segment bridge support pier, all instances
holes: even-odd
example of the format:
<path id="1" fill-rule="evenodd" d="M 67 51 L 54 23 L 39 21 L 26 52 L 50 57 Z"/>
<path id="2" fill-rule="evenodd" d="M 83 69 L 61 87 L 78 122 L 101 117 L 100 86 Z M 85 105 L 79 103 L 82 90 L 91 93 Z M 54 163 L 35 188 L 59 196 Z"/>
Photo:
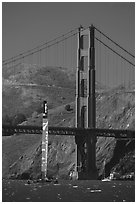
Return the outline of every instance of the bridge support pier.
<path id="1" fill-rule="evenodd" d="M 96 109 L 95 86 L 95 59 L 94 36 L 94 28 L 92 24 L 88 29 L 84 30 L 81 26 L 79 29 L 78 36 L 78 40 L 77 63 L 76 86 L 76 128 L 80 127 L 81 128 L 96 128 Z M 77 169 L 78 179 L 97 179 L 98 175 L 96 165 L 96 135 L 76 135 L 75 137 L 77 153 L 76 151 L 76 163 Z M 82 49 L 84 48 L 83 43 L 84 39 L 83 36 L 88 36 L 89 46 L 87 50 Z M 88 67 L 89 68 L 85 69 L 84 64 L 84 57 L 88 57 Z M 87 85 L 87 94 L 85 94 L 85 85 Z"/>
<path id="2" fill-rule="evenodd" d="M 93 135 L 88 135 L 84 136 L 80 135 L 77 135 L 75 141 L 76 141 L 77 149 L 77 171 L 78 179 L 82 180 L 93 180 L 97 179 L 98 175 L 97 169 L 96 166 L 96 137 Z"/>
<path id="3" fill-rule="evenodd" d="M 87 138 L 87 174 L 90 180 L 91 179 L 97 179 L 98 175 L 97 173 L 96 162 L 96 139 L 95 135 L 88 135 Z"/>

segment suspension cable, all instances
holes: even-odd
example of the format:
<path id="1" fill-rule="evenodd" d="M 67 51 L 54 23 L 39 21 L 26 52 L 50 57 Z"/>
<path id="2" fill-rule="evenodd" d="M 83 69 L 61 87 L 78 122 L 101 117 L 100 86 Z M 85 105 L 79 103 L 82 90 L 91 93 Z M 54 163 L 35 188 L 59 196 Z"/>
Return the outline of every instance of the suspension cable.
<path id="1" fill-rule="evenodd" d="M 47 45 L 44 47 L 40 49 L 30 53 L 25 52 L 28 54 L 24 55 L 22 54 L 18 55 L 19 57 L 15 59 L 12 57 L 11 60 L 8 60 L 10 61 L 6 60 L 7 61 L 9 62 L 6 62 L 4 60 L 3 65 L 5 65 L 11 63 L 13 62 L 11 61 L 17 61 L 23 58 L 24 56 L 24 58 L 36 53 L 43 50 L 53 46 L 56 45 L 56 44 L 66 40 L 77 34 L 77 32 L 73 34 L 58 41 L 49 45 Z"/>
<path id="2" fill-rule="evenodd" d="M 135 58 L 135 56 L 121 46 L 117 43 L 114 41 L 109 37 L 105 34 L 95 27 L 95 29 L 109 40 L 121 49 L 134 58 Z"/>
<path id="3" fill-rule="evenodd" d="M 43 44 L 36 47 L 25 52 L 15 56 L 6 60 L 3 60 L 3 64 L 1 65 L 6 65 L 13 62 L 14 60 L 14 62 L 19 60 L 23 58 L 24 60 L 24 58 L 34 54 L 40 51 L 41 52 L 43 50 L 55 45 L 56 44 L 66 40 L 67 39 L 72 37 L 78 33 L 78 31 L 73 34 L 71 33 L 74 32 L 76 30 L 78 30 L 78 28 L 76 28 L 72 30 L 63 35 L 60 36 L 48 42 L 43 43 Z M 125 58 L 117 52 L 115 51 L 103 42 L 96 37 L 94 38 L 97 40 L 105 46 L 116 54 L 123 59 L 133 66 L 135 67 L 135 65 L 131 62 Z M 110 40 L 116 45 L 118 46 L 126 52 L 133 57 L 136 57 L 134 56 L 130 53 L 115 42 L 112 40 L 98 29 L 95 27 L 94 27 L 95 29 Z M 64 38 L 56 42 L 53 41 L 56 41 L 58 39 L 62 38 L 62 37 Z M 85 30 L 88 28 L 83 28 L 83 30 Z M 68 34 L 72 34 L 68 36 L 67 36 Z M 66 36 L 68 37 L 65 37 Z M 53 42 L 55 43 L 52 43 Z M 53 44 L 50 44 L 51 43 Z M 44 46 L 45 45 L 47 46 Z"/>
<path id="4" fill-rule="evenodd" d="M 14 58 L 16 61 L 16 58 L 21 58 L 22 55 L 28 56 L 30 55 L 26 55 L 31 52 L 33 53 L 31 54 L 35 53 L 35 49 L 36 50 L 39 48 L 41 48 L 46 45 L 58 40 L 59 39 L 68 35 L 68 34 L 72 34 L 72 32 L 75 32 L 73 31 L 78 30 L 78 28 L 76 28 L 62 35 L 51 40 L 47 42 L 45 42 L 42 44 L 38 46 L 26 51 L 15 56 L 5 60 L 3 60 L 3 64 L 4 63 L 8 61 L 10 61 Z M 33 50 L 34 52 L 32 52 Z"/>
<path id="5" fill-rule="evenodd" d="M 97 40 L 102 44 L 113 52 L 120 57 L 130 64 L 135 67 L 135 65 L 124 57 L 110 47 L 96 37 L 94 38 Z"/>

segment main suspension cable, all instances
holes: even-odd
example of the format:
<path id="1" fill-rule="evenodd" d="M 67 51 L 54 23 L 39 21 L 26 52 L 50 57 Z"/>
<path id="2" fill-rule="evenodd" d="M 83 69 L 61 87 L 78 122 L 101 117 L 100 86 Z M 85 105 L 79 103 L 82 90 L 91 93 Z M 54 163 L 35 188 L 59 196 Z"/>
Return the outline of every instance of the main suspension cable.
<path id="1" fill-rule="evenodd" d="M 42 48 L 37 50 L 30 53 L 28 53 L 25 55 L 22 54 L 18 55 L 20 57 L 16 58 L 12 57 L 11 60 L 7 61 L 9 60 L 4 61 L 2 65 L 5 65 L 14 62 L 12 61 L 17 61 L 23 58 L 24 56 L 24 58 L 36 53 L 38 53 L 38 52 L 53 46 L 57 44 L 58 43 L 62 42 L 68 39 L 77 34 L 77 32 L 73 34 L 58 41 L 49 45 L 46 45 L 46 46 Z"/>
<path id="2" fill-rule="evenodd" d="M 100 40 L 96 37 L 94 38 L 97 40 L 102 44 L 113 52 L 120 57 L 130 64 L 135 67 L 135 65 L 124 57 L 120 54 L 107 45 L 102 41 Z"/>
<path id="3" fill-rule="evenodd" d="M 41 47 L 42 50 L 42 47 L 55 41 L 56 41 L 61 38 L 73 33 L 75 31 L 79 29 L 77 28 L 74 29 L 62 35 L 51 40 L 47 42 L 45 42 L 42 44 L 31 49 L 19 54 L 15 56 L 2 61 L 3 63 L 7 63 L 5 62 L 10 61 L 14 58 L 16 61 L 16 58 L 19 59 L 17 58 L 21 59 L 21 56 L 26 55 L 24 56 L 29 56 L 30 53 L 31 55 L 30 51 L 31 52 L 33 53 L 31 54 L 36 53 L 36 51 L 39 47 L 39 51 Z"/>
<path id="4" fill-rule="evenodd" d="M 121 49 L 134 58 L 135 58 L 135 56 L 121 46 L 117 43 L 114 41 L 109 37 L 105 34 L 95 27 L 95 29 L 109 40 Z"/>

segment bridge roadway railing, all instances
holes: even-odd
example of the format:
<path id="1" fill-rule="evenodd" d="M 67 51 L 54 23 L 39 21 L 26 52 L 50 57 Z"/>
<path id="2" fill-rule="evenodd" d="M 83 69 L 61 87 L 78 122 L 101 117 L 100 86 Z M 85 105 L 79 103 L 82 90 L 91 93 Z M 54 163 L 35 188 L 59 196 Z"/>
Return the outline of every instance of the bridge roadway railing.
<path id="1" fill-rule="evenodd" d="M 131 139 L 135 139 L 135 131 L 133 130 L 114 129 L 100 129 L 96 128 L 94 129 L 90 129 L 70 127 L 53 127 L 49 126 L 48 131 L 50 135 L 73 135 L 71 136 L 80 135 L 95 135 L 98 137 L 114 137 L 118 139 L 126 139 L 130 138 Z M 2 128 L 2 134 L 3 136 L 17 134 L 21 133 L 28 134 L 42 134 L 42 127 L 38 126 L 17 126 L 3 125 Z"/>

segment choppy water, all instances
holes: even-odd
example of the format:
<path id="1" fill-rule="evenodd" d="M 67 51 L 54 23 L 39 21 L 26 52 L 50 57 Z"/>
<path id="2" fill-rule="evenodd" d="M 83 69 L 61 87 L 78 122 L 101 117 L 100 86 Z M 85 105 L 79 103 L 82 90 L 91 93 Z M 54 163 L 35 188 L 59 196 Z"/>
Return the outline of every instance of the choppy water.
<path id="1" fill-rule="evenodd" d="M 28 184 L 27 181 L 11 180 L 3 180 L 2 187 L 2 201 L 5 202 L 46 202 L 44 201 L 58 202 L 56 201 L 63 202 L 99 202 L 134 202 L 135 200 L 135 182 L 133 181 L 118 181 L 104 182 L 96 180 L 96 181 L 91 180 L 69 181 L 61 181 L 60 180 L 58 184 L 50 183 L 34 183 Z"/>

